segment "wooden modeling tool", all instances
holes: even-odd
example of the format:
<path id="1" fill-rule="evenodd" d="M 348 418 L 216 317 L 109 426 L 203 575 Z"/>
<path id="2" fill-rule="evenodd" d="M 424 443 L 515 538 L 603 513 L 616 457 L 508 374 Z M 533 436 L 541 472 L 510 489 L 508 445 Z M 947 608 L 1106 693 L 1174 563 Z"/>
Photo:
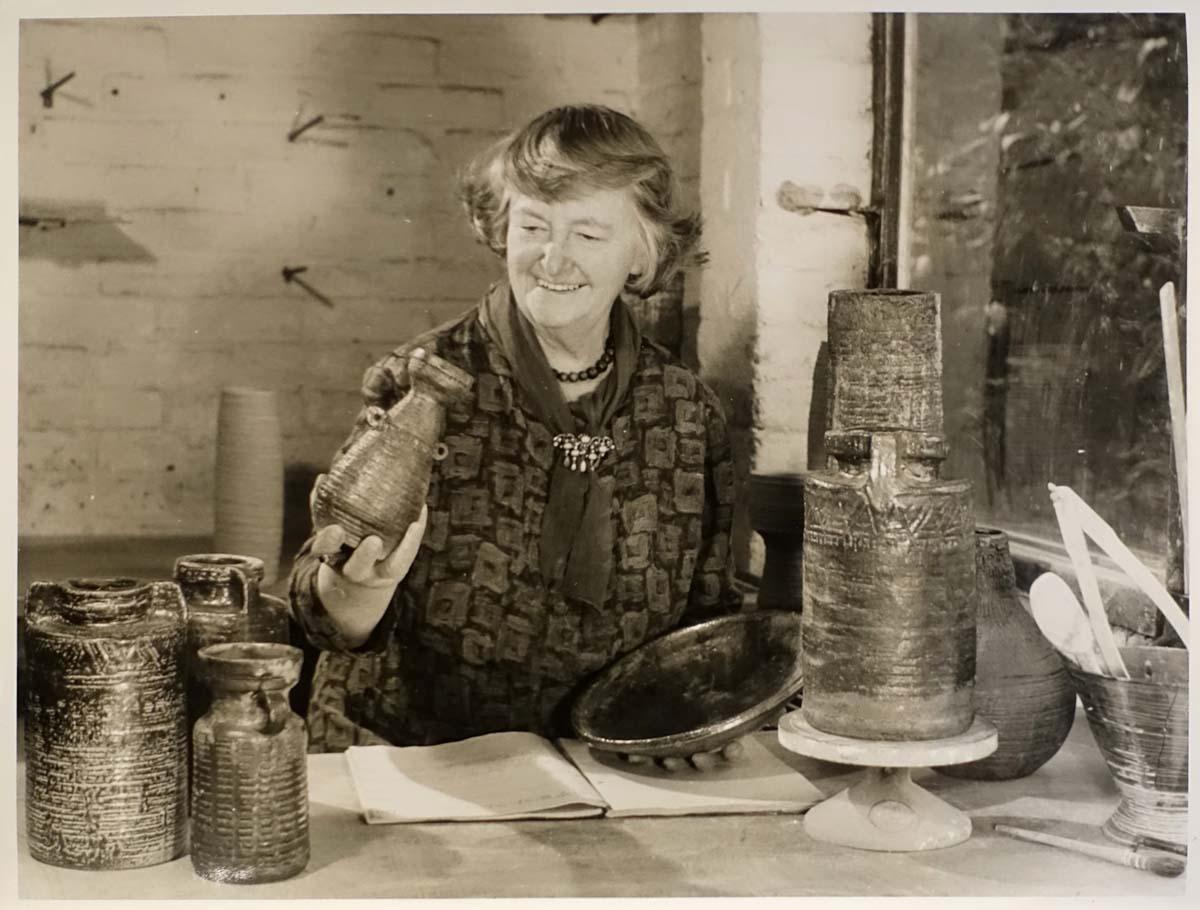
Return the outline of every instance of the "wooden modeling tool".
<path id="1" fill-rule="evenodd" d="M 1159 294 L 1163 333 L 1165 363 L 1167 379 L 1171 431 L 1183 533 L 1184 592 L 1187 593 L 1188 515 L 1186 436 L 1186 414 L 1183 371 L 1181 361 L 1177 306 L 1174 284 L 1169 282 L 1162 286 Z"/>
<path id="2" fill-rule="evenodd" d="M 1030 610 L 1042 633 L 1061 654 L 1085 672 L 1100 675 L 1107 675 L 1087 616 L 1071 588 L 1061 577 L 1053 573 L 1043 573 L 1032 583 L 1030 590 Z"/>
<path id="3" fill-rule="evenodd" d="M 994 829 L 997 833 L 1020 840 L 1052 846 L 1133 868 L 1152 872 L 1163 877 L 1176 877 L 1186 869 L 1186 861 L 1180 857 L 1161 852 L 1145 852 L 1118 846 L 1103 845 L 996 823 Z"/>
<path id="4" fill-rule="evenodd" d="M 1123 543 L 1111 527 L 1069 487 L 1062 486 L 1052 487 L 1051 495 L 1058 513 L 1060 500 L 1068 506 L 1081 536 L 1085 533 L 1134 581 L 1159 609 L 1186 647 L 1189 642 L 1189 619 L 1163 585 Z"/>
<path id="5" fill-rule="evenodd" d="M 1049 484 L 1050 493 L 1065 547 L 1075 570 L 1083 601 L 1102 660 L 1105 675 L 1120 679 L 1128 679 L 1129 675 L 1116 644 L 1103 604 L 1098 583 L 1091 561 L 1086 540 L 1075 507 L 1076 499 L 1068 488 Z"/>

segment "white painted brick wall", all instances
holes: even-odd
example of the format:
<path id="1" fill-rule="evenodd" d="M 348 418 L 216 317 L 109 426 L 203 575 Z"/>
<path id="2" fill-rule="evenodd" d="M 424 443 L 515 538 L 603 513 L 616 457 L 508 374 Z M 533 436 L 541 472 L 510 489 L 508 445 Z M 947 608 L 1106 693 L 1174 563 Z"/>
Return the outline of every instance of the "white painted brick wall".
<path id="1" fill-rule="evenodd" d="M 824 205 L 835 205 L 829 196 L 854 196 L 869 202 L 871 182 L 872 109 L 871 15 L 867 14 L 793 14 L 705 15 L 703 25 L 704 61 L 702 151 L 700 190 L 712 259 L 702 276 L 698 343 L 703 375 L 726 399 L 737 446 L 737 481 L 743 492 L 749 473 L 792 473 L 807 469 L 809 418 L 815 366 L 826 331 L 827 296 L 831 289 L 864 285 L 869 247 L 865 221 L 860 217 L 786 211 L 777 203 L 778 190 L 785 181 L 811 188 Z M 762 555 L 742 510 L 735 526 L 735 549 L 742 566 L 752 568 Z"/>
<path id="2" fill-rule="evenodd" d="M 24 535 L 201 534 L 212 528 L 212 473 L 219 388 L 240 383 L 278 390 L 286 461 L 323 467 L 350 427 L 363 368 L 390 348 L 470 307 L 502 265 L 472 240 L 453 196 L 455 172 L 488 143 L 546 107 L 571 101 L 602 101 L 633 112 L 640 101 L 638 35 L 652 17 L 610 16 L 594 25 L 587 16 L 373 16 L 24 20 L 20 32 L 18 145 L 22 215 L 87 211 L 99 224 L 23 233 L 20 265 L 19 532 Z M 303 278 L 336 303 L 333 311 L 281 278 L 282 266 L 309 266 Z M 45 109 L 38 94 L 46 80 L 77 72 Z M 288 129 L 320 113 L 325 121 L 288 143 Z M 688 120 L 673 101 L 662 114 L 686 133 Z"/>

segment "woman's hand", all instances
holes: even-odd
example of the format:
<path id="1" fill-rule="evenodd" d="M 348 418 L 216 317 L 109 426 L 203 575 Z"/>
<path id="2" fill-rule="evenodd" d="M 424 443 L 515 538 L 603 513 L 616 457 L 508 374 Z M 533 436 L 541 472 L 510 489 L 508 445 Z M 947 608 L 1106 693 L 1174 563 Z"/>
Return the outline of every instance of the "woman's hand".
<path id="1" fill-rule="evenodd" d="M 648 764 L 653 763 L 666 770 L 674 772 L 690 769 L 709 771 L 724 764 L 735 763 L 744 756 L 744 746 L 740 739 L 735 740 L 716 750 L 696 753 L 688 757 L 670 757 L 655 759 L 649 756 L 623 752 L 620 756 L 631 764 Z"/>
<path id="2" fill-rule="evenodd" d="M 311 550 L 312 554 L 323 559 L 317 571 L 316 592 L 323 607 L 338 626 L 348 647 L 355 647 L 365 642 L 385 612 L 398 584 L 407 574 L 417 554 L 426 529 L 427 509 L 424 505 L 421 512 L 392 551 L 384 554 L 382 540 L 374 535 L 363 539 L 340 568 L 335 568 L 324 558 L 339 553 L 345 540 L 346 532 L 340 525 L 329 525 L 316 533 Z"/>

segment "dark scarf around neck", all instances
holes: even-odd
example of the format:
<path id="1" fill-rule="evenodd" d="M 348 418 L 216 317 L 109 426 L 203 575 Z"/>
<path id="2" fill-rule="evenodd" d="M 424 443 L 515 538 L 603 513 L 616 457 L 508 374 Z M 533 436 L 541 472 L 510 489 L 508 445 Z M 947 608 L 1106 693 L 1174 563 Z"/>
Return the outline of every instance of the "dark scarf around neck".
<path id="1" fill-rule="evenodd" d="M 562 451 L 555 450 L 540 543 L 540 568 L 547 585 L 565 595 L 597 607 L 604 603 L 613 569 L 612 473 L 602 478 L 594 471 L 582 473 L 568 469 Z M 517 307 L 507 281 L 500 281 L 489 291 L 480 308 L 480 318 L 492 343 L 498 347 L 510 364 L 517 385 L 533 407 L 536 416 L 553 434 L 581 432 L 577 421 L 567 403 L 532 326 Z M 581 399 L 589 418 L 582 431 L 594 435 L 611 435 L 611 418 L 627 394 L 636 365 L 642 335 L 626 305 L 619 299 L 613 303 L 609 333 L 616 354 L 612 370 L 591 394 Z"/>

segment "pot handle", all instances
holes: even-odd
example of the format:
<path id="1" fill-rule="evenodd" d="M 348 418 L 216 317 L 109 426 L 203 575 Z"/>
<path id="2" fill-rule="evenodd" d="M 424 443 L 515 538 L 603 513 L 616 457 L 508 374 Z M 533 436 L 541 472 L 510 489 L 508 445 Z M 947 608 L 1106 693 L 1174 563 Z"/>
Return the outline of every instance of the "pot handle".
<path id="1" fill-rule="evenodd" d="M 241 598 L 241 612 L 249 612 L 251 605 L 257 602 L 259 595 L 258 581 L 240 568 L 235 566 L 231 570 L 231 576 L 236 582 L 235 587 L 240 590 Z"/>
<path id="2" fill-rule="evenodd" d="M 866 495 L 872 510 L 878 514 L 889 511 L 894 505 L 897 486 L 898 456 L 897 436 L 890 434 L 879 434 L 872 437 L 870 464 L 866 489 Z"/>
<path id="3" fill-rule="evenodd" d="M 255 690 L 254 698 L 264 715 L 263 721 L 259 728 L 259 732 L 265 735 L 275 735 L 284 729 L 291 710 L 286 698 L 272 698 L 270 693 L 260 688 Z"/>

